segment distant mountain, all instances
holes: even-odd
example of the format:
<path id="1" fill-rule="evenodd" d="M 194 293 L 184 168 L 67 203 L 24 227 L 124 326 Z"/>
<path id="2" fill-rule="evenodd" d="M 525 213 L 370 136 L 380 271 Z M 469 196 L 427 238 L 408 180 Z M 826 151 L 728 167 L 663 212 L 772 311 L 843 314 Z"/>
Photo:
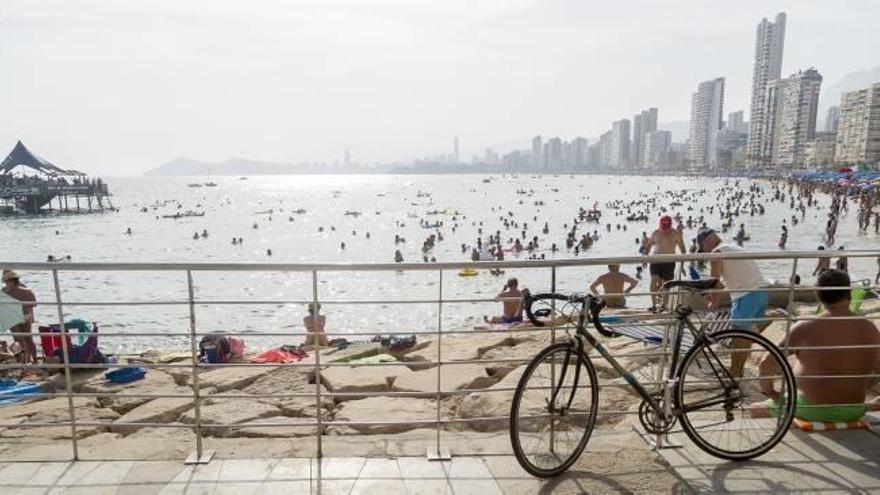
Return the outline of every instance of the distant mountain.
<path id="1" fill-rule="evenodd" d="M 839 105 L 842 94 L 851 91 L 865 88 L 874 83 L 880 82 L 880 65 L 873 68 L 849 73 L 835 83 L 831 84 L 823 85 L 820 95 L 819 106 L 819 119 L 823 121 L 828 108 L 835 105 Z"/>
<path id="2" fill-rule="evenodd" d="M 315 166 L 256 161 L 242 158 L 231 158 L 221 162 L 204 162 L 184 157 L 180 157 L 143 173 L 147 176 L 199 176 L 214 175 L 218 176 L 231 175 L 275 175 L 357 173 L 374 173 L 387 171 L 387 167 L 362 168 L 358 166 L 342 167 Z"/>

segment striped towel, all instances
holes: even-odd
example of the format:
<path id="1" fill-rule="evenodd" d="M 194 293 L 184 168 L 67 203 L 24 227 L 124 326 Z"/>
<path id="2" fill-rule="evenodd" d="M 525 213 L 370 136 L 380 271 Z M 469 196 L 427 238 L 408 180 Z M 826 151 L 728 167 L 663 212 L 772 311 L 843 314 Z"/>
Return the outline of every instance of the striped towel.
<path id="1" fill-rule="evenodd" d="M 731 328 L 731 324 L 730 320 L 731 314 L 729 310 L 722 311 L 714 311 L 701 315 L 702 324 L 700 328 L 703 332 L 709 335 Z"/>
<path id="2" fill-rule="evenodd" d="M 667 327 L 662 325 L 645 325 L 634 324 L 630 325 L 625 325 L 609 327 L 610 330 L 617 334 L 630 337 L 648 344 L 658 345 L 662 344 Z M 689 332 L 685 331 L 682 340 L 681 350 L 685 351 L 689 349 L 693 346 L 693 337 Z"/>
<path id="3" fill-rule="evenodd" d="M 853 429 L 862 429 L 867 428 L 873 425 L 880 424 L 880 413 L 868 413 L 860 419 L 847 422 L 813 422 L 794 417 L 793 424 L 798 429 L 809 432 L 820 431 L 842 430 Z"/>

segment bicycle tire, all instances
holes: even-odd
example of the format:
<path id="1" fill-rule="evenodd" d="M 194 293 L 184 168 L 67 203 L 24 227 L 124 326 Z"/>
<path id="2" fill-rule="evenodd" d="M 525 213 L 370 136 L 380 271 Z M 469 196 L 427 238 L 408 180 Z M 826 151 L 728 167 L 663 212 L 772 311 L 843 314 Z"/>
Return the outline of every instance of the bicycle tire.
<path id="1" fill-rule="evenodd" d="M 553 344 L 543 349 L 526 367 L 519 381 L 511 404 L 510 419 L 510 437 L 514 455 L 523 469 L 534 476 L 542 478 L 549 478 L 563 473 L 577 460 L 587 445 L 595 423 L 598 406 L 598 383 L 596 371 L 588 356 L 576 350 L 571 342 Z M 589 379 L 589 403 L 583 428 L 583 432 L 575 447 L 568 456 L 556 465 L 548 468 L 536 465 L 523 447 L 523 440 L 519 415 L 521 410 L 527 410 L 529 406 L 523 407 L 524 394 L 529 390 L 528 384 L 538 366 L 555 353 L 566 353 L 568 359 L 576 358 L 575 381 L 569 393 L 564 383 L 562 383 L 563 394 L 572 394 L 568 399 L 569 408 L 580 384 L 579 380 Z M 569 368 L 567 363 L 563 369 Z M 560 378 L 560 382 L 564 382 L 564 378 Z M 554 453 L 553 457 L 559 457 Z"/>
<path id="2" fill-rule="evenodd" d="M 794 417 L 796 389 L 796 381 L 790 366 L 782 352 L 771 341 L 753 332 L 733 329 L 719 332 L 693 346 L 685 355 L 676 375 L 675 404 L 683 430 L 696 445 L 709 454 L 726 460 L 741 461 L 755 458 L 764 454 L 777 445 L 788 431 Z M 703 364 L 714 369 L 713 359 L 726 370 L 727 367 L 709 346 L 729 338 L 751 340 L 750 353 L 754 353 L 755 343 L 775 358 L 781 372 L 779 376 L 784 384 L 785 398 L 778 406 L 778 415 L 774 418 L 754 418 L 750 410 L 740 407 L 745 417 L 740 423 L 745 424 L 747 420 L 759 426 L 765 423 L 776 423 L 773 433 L 764 441 L 750 448 L 739 450 L 726 449 L 713 444 L 699 430 L 697 426 L 702 409 L 695 409 L 692 418 L 684 398 L 689 367 L 701 358 L 705 360 Z M 735 379 L 738 390 L 742 391 L 757 380 L 751 379 L 747 380 Z M 732 423 L 732 407 L 725 404 L 724 408 L 726 423 Z M 724 385 L 719 382 L 716 390 L 724 390 Z M 706 427 L 716 427 L 716 423 L 707 422 Z M 731 439 L 731 431 L 727 429 L 727 439 Z M 706 370 L 701 369 L 699 373 L 706 374 Z M 761 438 L 762 433 L 758 433 L 757 438 Z M 703 368 L 698 363 L 697 368 Z M 719 438 L 724 437 L 719 432 Z"/>

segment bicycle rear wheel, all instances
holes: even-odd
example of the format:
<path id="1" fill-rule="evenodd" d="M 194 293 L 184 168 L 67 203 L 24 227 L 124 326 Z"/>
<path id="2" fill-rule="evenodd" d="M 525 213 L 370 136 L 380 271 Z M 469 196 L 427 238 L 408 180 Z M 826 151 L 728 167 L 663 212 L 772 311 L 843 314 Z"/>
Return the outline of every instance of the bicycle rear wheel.
<path id="1" fill-rule="evenodd" d="M 595 369 L 588 358 L 575 350 L 574 346 L 569 343 L 557 343 L 549 346 L 543 350 L 528 364 L 521 377 L 512 401 L 510 417 L 510 435 L 513 451 L 522 468 L 534 476 L 546 478 L 558 475 L 568 469 L 578 458 L 586 446 L 594 426 L 598 404 L 598 384 Z"/>
<path id="2" fill-rule="evenodd" d="M 727 330 L 716 334 L 697 344 L 685 355 L 679 370 L 676 391 L 676 404 L 684 431 L 700 448 L 714 456 L 730 460 L 748 460 L 762 455 L 774 447 L 788 431 L 794 415 L 796 391 L 795 379 L 789 363 L 779 349 L 765 338 L 752 332 L 737 330 Z M 773 377 L 774 389 L 782 394 L 775 418 L 763 413 L 766 397 L 759 391 L 758 364 L 765 358 L 769 359 L 775 370 Z M 742 377 L 732 377 L 728 371 L 731 356 L 735 353 L 748 353 Z M 746 343 L 751 344 L 747 350 L 743 348 Z"/>

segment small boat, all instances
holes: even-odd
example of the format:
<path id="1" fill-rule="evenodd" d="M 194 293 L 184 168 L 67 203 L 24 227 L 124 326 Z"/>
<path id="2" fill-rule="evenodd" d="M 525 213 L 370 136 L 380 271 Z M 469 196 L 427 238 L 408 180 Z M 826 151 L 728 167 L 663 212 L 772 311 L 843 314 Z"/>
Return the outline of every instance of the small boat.
<path id="1" fill-rule="evenodd" d="M 203 185 L 206 187 L 217 187 L 217 184 L 213 182 L 208 182 Z"/>
<path id="2" fill-rule="evenodd" d="M 188 184 L 188 187 L 193 188 L 198 188 L 203 187 L 202 184 L 196 183 L 192 183 Z"/>
<path id="3" fill-rule="evenodd" d="M 362 212 L 352 210 L 348 210 L 343 214 L 347 216 L 352 216 L 357 217 L 363 214 L 362 213 Z"/>
<path id="4" fill-rule="evenodd" d="M 479 271 L 475 269 L 470 268 L 467 268 L 463 269 L 458 272 L 458 276 L 465 277 L 469 277 L 478 275 Z"/>
<path id="5" fill-rule="evenodd" d="M 248 177 L 244 176 L 240 177 L 239 176 L 239 180 L 245 181 L 243 180 L 248 180 Z"/>
<path id="6" fill-rule="evenodd" d="M 201 217 L 206 216 L 204 212 L 187 211 L 182 213 L 176 213 L 172 215 L 163 215 L 162 218 L 171 219 L 175 219 L 191 217 Z"/>
<path id="7" fill-rule="evenodd" d="M 270 210 L 265 210 L 254 212 L 254 214 L 260 215 L 267 214 L 271 215 L 274 211 L 273 209 L 268 209 Z"/>

